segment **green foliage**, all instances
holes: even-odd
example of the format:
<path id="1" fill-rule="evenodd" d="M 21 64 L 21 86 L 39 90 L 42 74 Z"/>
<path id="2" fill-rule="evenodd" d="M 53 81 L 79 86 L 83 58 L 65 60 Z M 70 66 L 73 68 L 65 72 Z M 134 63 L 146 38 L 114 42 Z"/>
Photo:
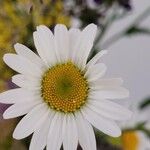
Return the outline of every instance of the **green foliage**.
<path id="1" fill-rule="evenodd" d="M 128 28 L 125 33 L 125 35 L 129 35 L 132 36 L 130 35 L 141 34 L 150 34 L 150 29 L 143 27 L 131 26 L 133 27 Z"/>
<path id="2" fill-rule="evenodd" d="M 150 97 L 146 99 L 140 104 L 140 109 L 144 109 L 148 107 L 149 106 L 150 108 Z"/>

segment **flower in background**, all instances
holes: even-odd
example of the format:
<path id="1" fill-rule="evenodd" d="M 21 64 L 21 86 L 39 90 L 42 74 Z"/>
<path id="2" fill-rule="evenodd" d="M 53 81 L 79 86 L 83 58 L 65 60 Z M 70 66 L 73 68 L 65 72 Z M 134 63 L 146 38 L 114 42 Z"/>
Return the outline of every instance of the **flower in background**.
<path id="1" fill-rule="evenodd" d="M 47 144 L 47 149 L 52 150 L 60 149 L 62 143 L 65 150 L 75 150 L 78 144 L 78 140 L 84 150 L 96 150 L 96 143 L 93 129 L 91 125 L 92 125 L 104 133 L 114 137 L 117 137 L 121 135 L 121 131 L 116 122 L 129 119 L 132 113 L 127 109 L 107 99 L 118 99 L 127 97 L 129 93 L 126 89 L 122 87 L 122 81 L 120 78 L 106 79 L 102 79 L 106 70 L 106 66 L 102 63 L 98 63 L 98 61 L 107 51 L 101 51 L 87 63 L 88 57 L 93 44 L 97 29 L 97 26 L 93 24 L 88 25 L 83 31 L 73 28 L 68 31 L 66 26 L 58 24 L 54 30 L 54 35 L 47 27 L 42 25 L 37 27 L 37 31 L 33 33 L 35 45 L 39 56 L 23 45 L 19 44 L 15 45 L 16 54 L 5 54 L 4 59 L 5 63 L 19 73 L 11 78 L 13 82 L 20 87 L 0 94 L 0 102 L 9 104 L 12 103 L 14 104 L 5 111 L 3 115 L 4 119 L 12 118 L 27 114 L 20 122 L 17 126 L 12 136 L 17 139 L 22 139 L 33 133 L 33 135 L 30 146 L 30 150 L 43 149 Z"/>
<path id="2" fill-rule="evenodd" d="M 35 28 L 37 25 L 44 24 L 48 26 L 48 27 L 52 27 L 56 24 L 58 23 L 62 23 L 68 26 L 70 25 L 70 18 L 66 13 L 64 8 L 64 4 L 63 1 L 59 0 L 56 1 L 52 0 L 38 0 L 40 1 L 34 0 L 26 0 L 20 1 L 18 0 L 18 3 L 21 10 L 22 8 L 29 11 L 29 13 L 31 13 L 33 25 Z"/>
<path id="3" fill-rule="evenodd" d="M 123 150 L 146 150 L 150 149 L 150 138 L 141 131 L 136 131 L 132 130 L 134 131 L 124 131 L 121 137 L 122 145 Z"/>
<path id="4" fill-rule="evenodd" d="M 139 102 L 137 103 L 138 102 L 134 103 L 134 101 L 132 105 L 131 104 L 131 109 L 133 112 L 132 118 L 127 122 L 122 124 L 121 124 L 123 131 L 123 133 L 120 138 L 121 138 L 120 142 L 123 149 L 124 150 L 148 150 L 150 147 L 150 131 L 149 122 L 150 124 L 149 116 L 149 112 L 145 111 L 139 109 Z"/>

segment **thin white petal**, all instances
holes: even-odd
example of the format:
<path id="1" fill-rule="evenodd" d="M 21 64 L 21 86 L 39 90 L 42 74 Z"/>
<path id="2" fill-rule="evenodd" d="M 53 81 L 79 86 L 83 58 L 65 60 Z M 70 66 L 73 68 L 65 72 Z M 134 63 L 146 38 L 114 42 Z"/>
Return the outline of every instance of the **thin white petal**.
<path id="1" fill-rule="evenodd" d="M 83 149 L 84 150 L 96 150 L 96 141 L 94 132 L 92 127 L 88 121 L 84 119 L 81 113 L 79 112 L 77 113 L 75 113 L 76 121 L 77 125 L 78 133 L 79 142 L 81 146 Z"/>
<path id="2" fill-rule="evenodd" d="M 11 106 L 5 111 L 3 115 L 4 119 L 8 119 L 16 117 L 21 116 L 28 113 L 32 108 L 41 103 L 40 101 L 30 101 L 32 102 L 27 102 L 17 103 Z"/>
<path id="3" fill-rule="evenodd" d="M 78 48 L 79 44 L 78 46 L 81 34 L 81 31 L 80 30 L 75 28 L 71 28 L 69 31 L 69 35 L 70 45 L 70 57 L 73 62 L 77 65 L 78 65 L 78 60 L 76 55 L 78 50 L 80 50 Z"/>
<path id="4" fill-rule="evenodd" d="M 44 63 L 39 56 L 38 56 L 31 50 L 27 47 L 21 44 L 18 43 L 14 45 L 14 47 L 16 51 L 17 54 L 22 56 L 34 63 L 38 65 L 41 69 L 46 69 L 46 65 L 45 67 Z"/>
<path id="5" fill-rule="evenodd" d="M 36 130 L 43 122 L 46 118 L 47 115 L 49 111 L 46 104 L 44 103 L 42 104 L 40 104 L 30 111 L 18 124 L 14 131 L 13 136 L 16 139 L 20 139 L 24 138 L 28 136 Z"/>
<path id="6" fill-rule="evenodd" d="M 54 36 L 50 29 L 47 27 L 43 25 L 41 25 L 37 27 L 37 37 L 33 40 L 35 40 L 35 45 L 39 54 L 44 61 L 49 65 L 50 65 L 50 66 L 55 64 L 57 62 L 55 49 L 54 40 Z"/>
<path id="7" fill-rule="evenodd" d="M 28 101 L 39 100 L 39 98 L 37 98 L 35 93 L 33 92 L 28 91 L 21 88 L 16 88 L 18 89 L 12 89 L 4 92 L 0 94 L 0 101 L 1 103 L 10 104 L 23 102 Z"/>
<path id="8" fill-rule="evenodd" d="M 67 114 L 66 122 L 65 133 L 63 137 L 63 146 L 65 150 L 75 150 L 77 149 L 78 141 L 77 129 L 75 120 L 73 114 L 69 114 L 68 116 Z"/>
<path id="9" fill-rule="evenodd" d="M 132 114 L 132 112 L 124 107 L 118 104 L 108 100 L 98 99 L 100 100 L 90 100 L 88 104 L 86 105 L 94 111 L 103 116 L 107 118 L 109 118 L 115 120 L 127 120 L 131 118 Z"/>
<path id="10" fill-rule="evenodd" d="M 60 24 L 56 25 L 56 26 L 54 30 L 54 32 L 55 38 L 54 36 L 55 42 L 55 46 L 57 50 L 57 55 L 59 60 L 63 62 L 67 60 L 68 60 L 69 56 L 69 34 L 67 29 L 65 25 Z"/>
<path id="11" fill-rule="evenodd" d="M 47 150 L 60 150 L 60 148 L 62 144 L 62 131 L 63 119 L 63 115 L 60 113 L 56 113 L 52 121 L 48 135 L 47 146 Z"/>
<path id="12" fill-rule="evenodd" d="M 129 96 L 129 91 L 126 89 L 122 87 L 111 87 L 105 86 L 107 87 L 103 87 L 98 90 L 92 91 L 91 92 L 89 96 L 90 98 L 95 99 L 99 99 L 97 98 L 102 99 L 118 99 L 125 98 Z"/>
<path id="13" fill-rule="evenodd" d="M 43 72 L 37 65 L 32 63 L 32 62 L 25 58 L 21 56 L 14 54 L 5 54 L 3 58 L 5 63 L 10 67 L 16 71 L 23 74 L 28 75 L 34 76 L 37 77 L 41 76 L 41 75 Z"/>
<path id="14" fill-rule="evenodd" d="M 92 47 L 93 47 L 93 43 L 96 35 L 97 27 L 95 24 L 91 24 L 89 25 L 82 31 L 81 36 L 79 40 L 78 48 L 77 50 L 77 54 L 76 54 L 78 58 L 79 64 L 81 66 L 83 67 L 81 68 L 85 68 L 87 61 L 88 57 Z"/>
<path id="15" fill-rule="evenodd" d="M 105 74 L 106 70 L 106 65 L 102 63 L 97 63 L 99 64 L 95 64 L 93 67 L 89 68 L 85 74 L 85 77 L 88 78 L 88 81 L 91 82 L 98 79 L 99 78 L 100 78 Z"/>
<path id="16" fill-rule="evenodd" d="M 101 79 L 101 78 L 95 81 L 91 82 L 90 87 L 90 88 L 96 90 L 94 89 L 99 89 L 104 86 L 108 86 L 111 87 L 109 86 L 113 87 L 116 86 L 114 87 L 118 86 L 121 86 L 123 84 L 123 80 L 120 78 L 115 78 Z"/>
<path id="17" fill-rule="evenodd" d="M 48 132 L 50 127 L 50 125 L 52 121 L 53 115 L 54 117 L 54 112 L 52 111 L 50 112 L 49 113 L 46 119 L 43 123 L 44 124 L 41 124 L 40 128 L 37 129 L 34 133 L 32 137 L 29 150 L 43 150 L 45 147 L 47 143 Z"/>
<path id="18" fill-rule="evenodd" d="M 98 129 L 104 133 L 113 137 L 117 137 L 121 135 L 121 131 L 117 124 L 113 121 L 108 119 L 106 119 L 102 117 L 90 109 L 86 107 L 85 108 L 81 110 L 83 115 L 94 127 Z"/>
<path id="19" fill-rule="evenodd" d="M 86 68 L 92 67 L 92 66 L 96 64 L 101 57 L 105 54 L 107 54 L 107 51 L 106 50 L 102 50 L 96 54 L 87 64 Z"/>
<path id="20" fill-rule="evenodd" d="M 39 78 L 25 77 L 27 76 L 20 74 L 16 74 L 18 75 L 14 75 L 12 78 L 12 82 L 14 83 L 18 86 L 26 89 L 40 89 L 41 87 L 41 79 Z"/>

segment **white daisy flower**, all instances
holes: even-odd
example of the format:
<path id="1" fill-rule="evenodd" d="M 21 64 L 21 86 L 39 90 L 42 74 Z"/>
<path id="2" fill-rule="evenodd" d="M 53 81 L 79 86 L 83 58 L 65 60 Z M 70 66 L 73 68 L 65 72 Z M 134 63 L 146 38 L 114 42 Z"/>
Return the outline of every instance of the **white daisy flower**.
<path id="1" fill-rule="evenodd" d="M 98 129 L 104 133 L 114 137 L 117 137 L 121 135 L 121 131 L 116 122 L 117 121 L 126 120 L 131 116 L 131 112 L 127 109 L 107 99 L 120 99 L 128 96 L 128 90 L 122 87 L 122 79 L 118 78 L 108 79 L 102 79 L 106 70 L 106 66 L 102 63 L 98 63 L 98 61 L 107 51 L 101 51 L 92 59 L 88 63 L 87 60 L 96 34 L 97 26 L 93 24 L 88 25 L 83 31 L 73 28 L 68 31 L 65 26 L 58 24 L 54 30 L 54 35 L 47 27 L 42 25 L 37 27 L 37 31 L 33 32 L 34 42 L 39 56 L 23 45 L 19 44 L 15 45 L 16 54 L 5 54 L 4 60 L 7 65 L 19 73 L 11 78 L 13 82 L 21 88 L 19 88 L 10 90 L 0 94 L 0 102 L 13 105 L 6 110 L 3 115 L 5 119 L 12 118 L 25 115 L 14 130 L 13 137 L 17 139 L 21 139 L 26 137 L 33 133 L 33 135 L 29 150 L 42 150 L 46 146 L 48 150 L 59 150 L 63 143 L 64 150 L 76 150 L 78 143 L 79 142 L 83 150 L 96 150 L 96 144 L 94 132 L 92 126 Z"/>
<path id="2" fill-rule="evenodd" d="M 139 130 L 134 130 L 134 129 L 137 125 L 141 123 L 145 123 L 143 127 L 147 130 L 149 130 L 150 132 L 149 119 L 149 115 L 147 111 L 140 111 L 138 105 L 140 104 L 137 104 L 133 103 L 131 109 L 133 113 L 132 117 L 131 118 L 128 122 L 121 123 L 120 126 L 124 131 L 121 137 L 121 142 L 123 150 L 150 150 L 150 138 L 143 132 Z"/>
<path id="3" fill-rule="evenodd" d="M 149 137 L 145 135 L 142 131 L 124 131 L 121 137 L 123 150 L 149 150 L 150 148 L 150 141 Z"/>

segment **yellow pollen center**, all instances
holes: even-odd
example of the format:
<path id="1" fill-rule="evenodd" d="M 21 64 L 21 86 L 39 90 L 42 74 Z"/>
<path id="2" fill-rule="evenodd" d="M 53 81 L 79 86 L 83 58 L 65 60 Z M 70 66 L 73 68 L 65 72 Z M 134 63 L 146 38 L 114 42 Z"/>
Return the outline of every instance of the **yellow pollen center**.
<path id="1" fill-rule="evenodd" d="M 135 131 L 126 131 L 124 132 L 123 132 L 122 136 L 123 150 L 137 150 L 138 149 L 139 141 L 138 136 Z"/>
<path id="2" fill-rule="evenodd" d="M 50 107 L 56 110 L 64 112 L 73 112 L 79 109 L 80 109 L 80 107 L 84 105 L 86 101 L 88 93 L 88 85 L 86 80 L 84 77 L 84 73 L 77 67 L 72 63 L 70 62 L 66 62 L 68 63 L 60 64 L 59 64 L 49 69 L 44 75 L 42 81 L 42 86 L 41 90 L 42 92 L 42 96 L 45 102 L 47 102 Z"/>

